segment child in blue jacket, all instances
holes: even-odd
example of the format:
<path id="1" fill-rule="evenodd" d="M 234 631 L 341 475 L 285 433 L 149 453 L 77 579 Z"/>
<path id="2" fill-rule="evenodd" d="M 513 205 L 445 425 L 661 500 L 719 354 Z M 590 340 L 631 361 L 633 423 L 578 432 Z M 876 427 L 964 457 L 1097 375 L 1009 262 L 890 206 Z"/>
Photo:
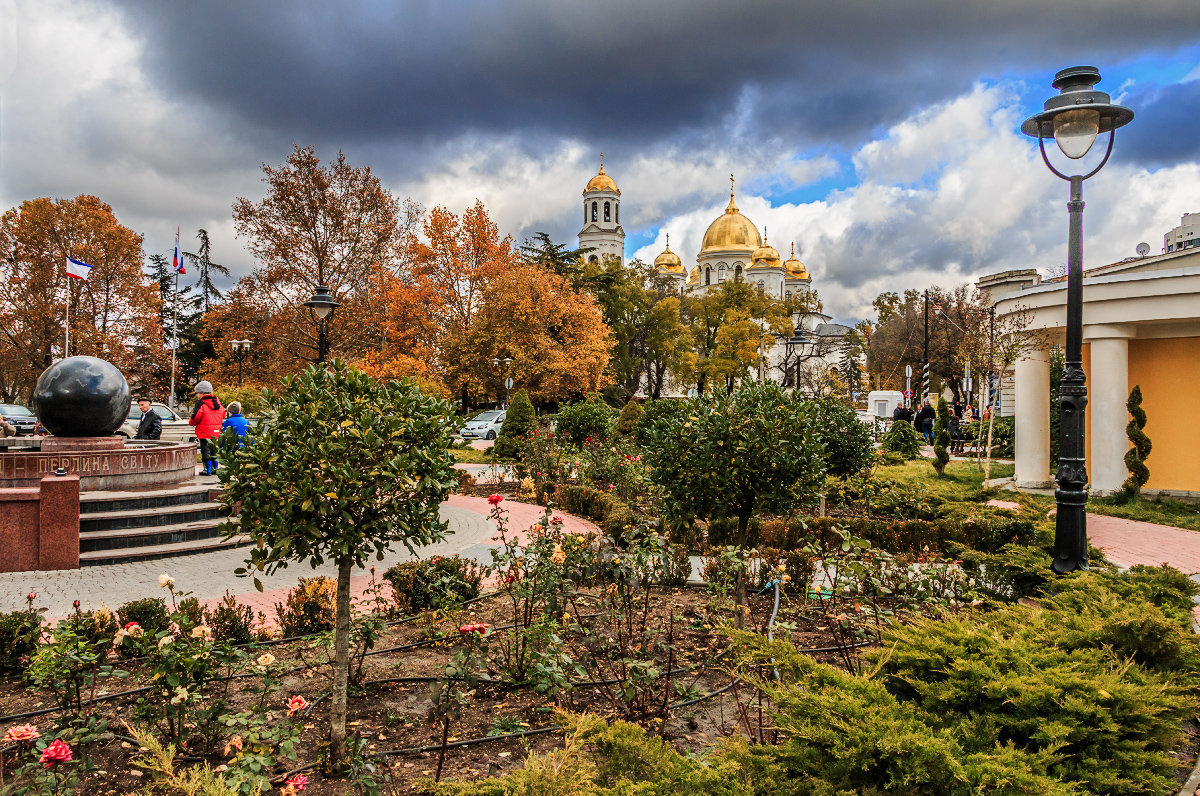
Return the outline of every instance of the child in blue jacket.
<path id="1" fill-rule="evenodd" d="M 227 429 L 232 429 L 237 433 L 239 446 L 249 429 L 249 422 L 241 413 L 241 406 L 239 402 L 231 402 L 227 407 L 229 415 L 224 421 L 222 425 L 222 434 Z"/>

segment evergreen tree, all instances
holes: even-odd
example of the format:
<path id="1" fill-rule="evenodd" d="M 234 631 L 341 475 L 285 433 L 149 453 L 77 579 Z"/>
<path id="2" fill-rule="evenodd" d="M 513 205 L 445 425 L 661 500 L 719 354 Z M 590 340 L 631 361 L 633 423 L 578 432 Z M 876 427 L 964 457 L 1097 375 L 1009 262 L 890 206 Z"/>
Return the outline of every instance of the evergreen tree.
<path id="1" fill-rule="evenodd" d="M 185 257 L 190 258 L 197 267 L 199 278 L 196 284 L 200 291 L 199 300 L 202 304 L 204 314 L 208 313 L 212 303 L 223 299 L 223 294 L 213 283 L 213 273 L 227 277 L 231 274 L 226 266 L 212 261 L 210 257 L 211 246 L 207 231 L 199 228 L 196 238 L 201 242 L 196 253 L 185 253 Z"/>
<path id="2" fill-rule="evenodd" d="M 636 401 L 632 399 L 624 406 L 619 416 L 616 426 L 616 433 L 625 437 L 632 435 L 637 424 L 643 413 L 641 405 Z"/>
<path id="3" fill-rule="evenodd" d="M 950 418 L 948 405 L 943 397 L 939 397 L 936 410 L 936 420 L 933 431 L 935 459 L 933 465 L 939 476 L 944 476 L 944 471 L 950 459 L 948 449 L 951 443 L 949 428 Z"/>
<path id="4" fill-rule="evenodd" d="M 1127 408 L 1131 418 L 1126 428 L 1127 436 L 1133 447 L 1125 454 L 1124 461 L 1130 473 L 1123 486 L 1127 497 L 1131 499 L 1138 496 L 1141 488 L 1147 483 L 1150 473 L 1144 462 L 1151 452 L 1152 444 L 1150 439 L 1143 430 L 1147 422 L 1146 412 L 1141 408 L 1142 396 L 1139 385 L 1135 385 L 1127 401 Z"/>
<path id="5" fill-rule="evenodd" d="M 535 412 L 526 389 L 521 389 L 514 395 L 497 439 L 493 448 L 493 455 L 502 458 L 517 459 L 520 455 L 520 444 L 519 439 L 534 429 L 536 422 Z"/>

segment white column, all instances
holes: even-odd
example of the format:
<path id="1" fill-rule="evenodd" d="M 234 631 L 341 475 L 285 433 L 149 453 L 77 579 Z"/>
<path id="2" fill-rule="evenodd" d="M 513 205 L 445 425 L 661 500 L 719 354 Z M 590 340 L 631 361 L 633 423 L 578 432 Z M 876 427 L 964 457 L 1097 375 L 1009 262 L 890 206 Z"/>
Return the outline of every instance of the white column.
<path id="1" fill-rule="evenodd" d="M 1051 487 L 1049 445 L 1049 357 L 1047 351 L 1033 351 L 1015 364 L 1015 483 L 1018 487 L 1035 488 Z"/>
<path id="2" fill-rule="evenodd" d="M 1126 406 L 1129 391 L 1128 376 L 1128 340 L 1132 335 L 1131 328 L 1115 325 L 1085 326 L 1084 336 L 1090 343 L 1090 371 L 1088 375 L 1088 396 L 1090 416 L 1089 444 L 1090 452 L 1089 471 L 1091 494 L 1106 495 L 1119 491 L 1128 475 L 1123 458 L 1130 445 L 1125 430 L 1129 418 Z"/>

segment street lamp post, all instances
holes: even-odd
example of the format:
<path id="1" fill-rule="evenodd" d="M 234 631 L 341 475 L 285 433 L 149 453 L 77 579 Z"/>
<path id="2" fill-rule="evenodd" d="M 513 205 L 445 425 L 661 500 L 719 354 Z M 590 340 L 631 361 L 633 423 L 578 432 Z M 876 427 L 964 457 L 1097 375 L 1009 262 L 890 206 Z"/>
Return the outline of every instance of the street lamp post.
<path id="1" fill-rule="evenodd" d="M 511 401 L 511 388 L 513 384 L 512 380 L 507 374 L 513 360 L 512 358 L 507 357 L 503 359 L 495 358 L 491 361 L 498 369 L 503 379 L 503 383 L 505 390 L 505 407 L 507 407 Z"/>
<path id="2" fill-rule="evenodd" d="M 239 365 L 238 382 L 239 389 L 242 385 L 243 373 L 243 361 L 251 348 L 252 342 L 248 339 L 239 340 L 235 339 L 230 341 L 234 356 Z"/>
<path id="3" fill-rule="evenodd" d="M 1060 451 L 1056 490 L 1057 512 L 1053 570 L 1064 573 L 1088 568 L 1086 524 L 1087 476 L 1085 458 L 1085 432 L 1086 380 L 1082 364 L 1082 184 L 1105 165 L 1111 153 L 1116 129 L 1132 121 L 1133 113 L 1130 109 L 1111 104 L 1108 94 L 1093 89 L 1100 80 L 1098 69 L 1090 66 L 1078 66 L 1058 71 L 1052 85 L 1061 92 L 1044 103 L 1044 111 L 1029 118 L 1022 125 L 1023 132 L 1038 139 L 1041 156 L 1050 171 L 1070 184 L 1068 248 L 1068 270 L 1065 367 L 1060 388 Z M 1088 153 L 1098 134 L 1109 133 L 1106 151 L 1098 166 L 1085 174 L 1068 176 L 1051 164 L 1045 149 L 1045 139 L 1053 137 L 1066 157 L 1076 161 Z"/>
<path id="4" fill-rule="evenodd" d="M 318 337 L 317 364 L 323 364 L 328 352 L 327 324 L 330 317 L 335 309 L 341 305 L 331 294 L 329 288 L 322 284 L 318 284 L 312 297 L 302 304 L 310 309 L 318 325 Z"/>

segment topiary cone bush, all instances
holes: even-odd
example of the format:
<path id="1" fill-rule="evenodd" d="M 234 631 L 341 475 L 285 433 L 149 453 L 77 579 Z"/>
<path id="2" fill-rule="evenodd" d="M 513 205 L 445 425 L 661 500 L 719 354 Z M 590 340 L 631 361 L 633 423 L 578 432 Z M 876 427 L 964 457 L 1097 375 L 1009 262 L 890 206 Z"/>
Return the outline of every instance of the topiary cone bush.
<path id="1" fill-rule="evenodd" d="M 935 459 L 933 465 L 939 476 L 944 476 L 944 471 L 950 459 L 948 451 L 951 441 L 949 430 L 950 419 L 948 407 L 944 398 L 939 397 L 936 410 L 936 420 L 933 431 Z"/>
<path id="2" fill-rule="evenodd" d="M 1131 392 L 1127 401 L 1127 409 L 1132 418 L 1126 428 L 1127 436 L 1133 447 L 1125 454 L 1124 461 L 1130 474 L 1123 486 L 1127 497 L 1134 498 L 1140 493 L 1140 489 L 1147 483 L 1150 473 L 1144 462 L 1151 452 L 1152 446 L 1151 440 L 1143 431 L 1147 422 L 1146 412 L 1141 408 L 1142 398 L 1140 385 L 1136 385 Z"/>
<path id="3" fill-rule="evenodd" d="M 623 408 L 619 415 L 616 427 L 617 434 L 624 437 L 627 437 L 633 434 L 637 424 L 643 413 L 642 407 L 636 400 L 630 399 Z"/>
<path id="4" fill-rule="evenodd" d="M 522 388 L 514 395 L 497 439 L 493 448 L 493 454 L 498 458 L 516 459 L 520 458 L 520 450 L 519 439 L 534 429 L 536 421 L 535 412 L 526 390 Z"/>

